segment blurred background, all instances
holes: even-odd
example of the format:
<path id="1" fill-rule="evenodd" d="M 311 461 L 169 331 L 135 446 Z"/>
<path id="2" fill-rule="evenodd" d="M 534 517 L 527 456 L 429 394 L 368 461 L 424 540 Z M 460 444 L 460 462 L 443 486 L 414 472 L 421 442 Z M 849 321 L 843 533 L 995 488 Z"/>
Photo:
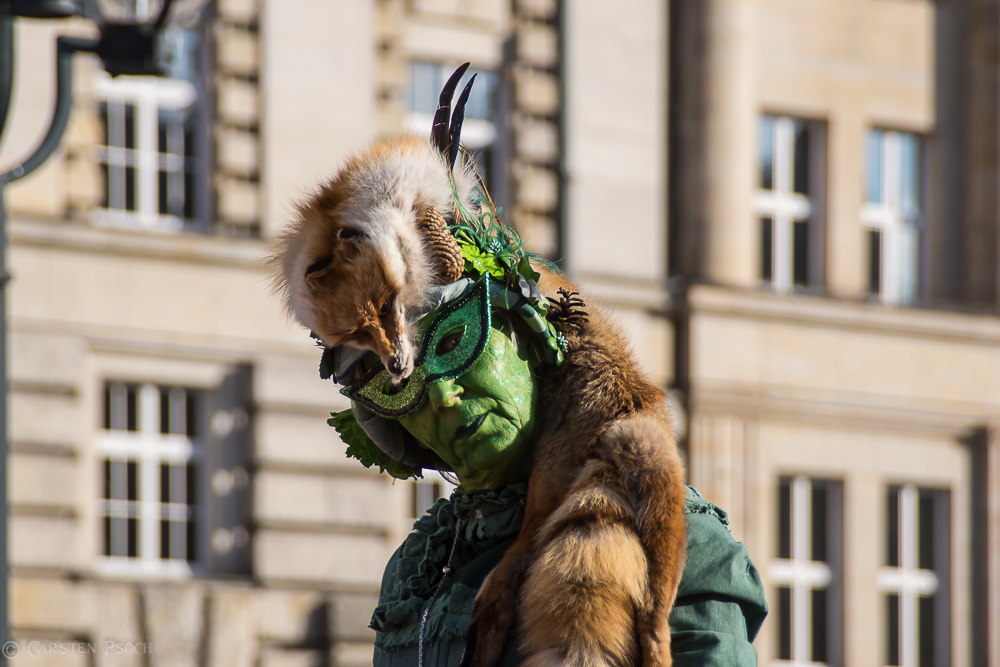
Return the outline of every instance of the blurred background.
<path id="1" fill-rule="evenodd" d="M 1000 1 L 976 0 L 177 0 L 163 35 L 173 54 L 165 77 L 110 77 L 93 54 L 73 56 L 73 109 L 59 150 L 38 171 L 6 188 L 9 282 L 9 489 L 10 619 L 21 665 L 284 666 L 370 664 L 373 634 L 367 627 L 385 563 L 419 514 L 450 487 L 439 478 L 394 483 L 349 459 L 325 417 L 347 405 L 335 386 L 318 379 L 319 352 L 271 292 L 266 260 L 272 240 L 292 217 L 295 203 L 333 173 L 348 154 L 381 136 L 411 131 L 426 135 L 443 78 L 465 60 L 479 73 L 464 132 L 497 202 L 534 251 L 553 259 L 619 316 L 647 373 L 671 396 L 691 484 L 729 512 L 733 536 L 746 545 L 764 580 L 772 611 L 756 643 L 761 665 L 1000 667 Z M 96 36 L 93 21 L 15 19 L 14 93 L 0 154 L 4 170 L 31 151 L 47 129 L 55 101 L 56 35 Z M 101 0 L 104 15 L 149 22 L 162 5 L 155 0 Z M 45 651 L 68 642 L 93 642 L 96 650 Z"/>

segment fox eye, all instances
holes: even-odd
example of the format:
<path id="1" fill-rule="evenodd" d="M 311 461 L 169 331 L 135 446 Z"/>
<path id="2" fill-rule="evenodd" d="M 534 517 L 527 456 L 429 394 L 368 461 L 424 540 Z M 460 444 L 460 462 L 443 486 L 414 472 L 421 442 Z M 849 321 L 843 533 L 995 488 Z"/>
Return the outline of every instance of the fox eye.
<path id="1" fill-rule="evenodd" d="M 379 316 L 385 316 L 389 313 L 391 306 L 390 300 L 386 300 L 381 306 L 379 312 Z"/>
<path id="2" fill-rule="evenodd" d="M 440 340 L 436 348 L 436 355 L 442 355 L 446 354 L 457 348 L 465 332 L 465 328 L 461 327 L 449 333 Z"/>
<path id="3" fill-rule="evenodd" d="M 362 238 L 366 235 L 360 230 L 348 227 L 344 227 L 338 230 L 337 236 L 338 240 L 349 240 Z"/>

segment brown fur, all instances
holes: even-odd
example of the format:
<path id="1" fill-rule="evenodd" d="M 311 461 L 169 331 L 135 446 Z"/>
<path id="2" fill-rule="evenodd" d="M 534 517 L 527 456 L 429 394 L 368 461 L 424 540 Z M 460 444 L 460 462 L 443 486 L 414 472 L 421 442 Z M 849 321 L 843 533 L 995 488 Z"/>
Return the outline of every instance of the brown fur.
<path id="1" fill-rule="evenodd" d="M 451 203 L 452 192 L 445 160 L 424 140 L 409 136 L 382 140 L 349 159 L 336 175 L 299 206 L 296 218 L 280 237 L 271 263 L 276 267 L 275 286 L 283 293 L 290 313 L 313 332 L 329 347 L 347 345 L 375 352 L 398 381 L 412 370 L 413 351 L 409 335 L 408 311 L 419 304 L 427 285 L 434 281 L 416 222 L 431 206 L 420 189 L 427 186 L 427 197 Z M 370 211 L 376 207 L 397 212 L 375 221 Z M 449 219 L 451 210 L 440 211 Z M 406 367 L 394 371 L 394 363 Z M 410 161 L 399 167 L 401 158 Z M 388 248 L 394 258 L 385 255 Z"/>
<path id="2" fill-rule="evenodd" d="M 532 667 L 569 664 L 590 667 L 667 667 L 672 664 L 667 618 L 677 590 L 686 555 L 683 473 L 662 392 L 650 383 L 638 369 L 621 335 L 601 312 L 591 306 L 590 322 L 577 331 L 566 328 L 570 348 L 564 365 L 539 376 L 542 388 L 538 421 L 540 427 L 521 534 L 480 588 L 469 629 L 463 667 L 491 667 L 497 661 L 515 621 L 515 595 L 521 594 L 520 616 L 521 650 Z M 554 295 L 557 287 L 572 288 L 564 279 L 545 272 L 540 286 L 546 295 Z"/>

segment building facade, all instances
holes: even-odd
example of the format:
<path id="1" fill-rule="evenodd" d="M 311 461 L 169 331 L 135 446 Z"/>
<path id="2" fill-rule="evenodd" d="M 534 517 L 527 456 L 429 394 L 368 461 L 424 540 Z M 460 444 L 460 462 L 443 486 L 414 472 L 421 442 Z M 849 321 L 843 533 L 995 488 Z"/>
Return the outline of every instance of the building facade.
<path id="1" fill-rule="evenodd" d="M 997 665 L 998 661 L 997 442 L 997 317 L 995 91 L 997 67 L 993 2 L 788 2 L 725 0 L 711 3 L 674 2 L 671 18 L 671 273 L 676 276 L 677 384 L 688 400 L 690 480 L 731 512 L 734 533 L 746 544 L 763 574 L 772 612 L 756 646 L 765 663 L 872 665 Z"/>
<path id="2" fill-rule="evenodd" d="M 746 545 L 763 577 L 772 611 L 755 644 L 762 664 L 934 667 L 1000 664 L 1000 572 L 997 419 L 1000 414 L 1000 320 L 997 316 L 997 6 L 982 0 L 813 0 L 791 3 L 774 0 L 572 0 L 218 0 L 179 3 L 168 37 L 175 53 L 166 79 L 109 78 L 94 58 L 76 56 L 74 112 L 62 148 L 37 173 L 7 188 L 10 282 L 11 617 L 23 664 L 362 665 L 371 659 L 370 619 L 383 567 L 415 516 L 449 488 L 442 478 L 396 484 L 348 459 L 325 418 L 347 406 L 334 385 L 318 380 L 318 351 L 269 290 L 268 248 L 303 197 L 353 152 L 381 135 L 426 131 L 442 77 L 465 60 L 479 73 L 464 137 L 507 220 L 518 226 L 530 248 L 559 262 L 593 299 L 614 310 L 646 371 L 671 396 L 691 483 L 730 513 L 732 534 Z M 57 35 L 92 31 L 83 21 L 18 21 L 15 95 L 0 154 L 4 166 L 29 151 L 48 125 Z M 156 15 L 158 3 L 109 1 L 104 8 L 138 20 Z M 94 651 L 47 651 L 81 641 Z"/>

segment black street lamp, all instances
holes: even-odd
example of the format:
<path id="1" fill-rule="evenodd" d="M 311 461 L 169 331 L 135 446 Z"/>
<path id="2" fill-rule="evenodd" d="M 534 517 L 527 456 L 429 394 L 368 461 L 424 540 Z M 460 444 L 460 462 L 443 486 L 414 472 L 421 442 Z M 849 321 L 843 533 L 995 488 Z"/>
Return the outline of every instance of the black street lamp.
<path id="1" fill-rule="evenodd" d="M 30 156 L 0 174 L 0 645 L 11 639 L 8 609 L 8 585 L 9 579 L 8 542 L 7 464 L 9 452 L 7 433 L 7 355 L 6 286 L 10 279 L 6 269 L 6 213 L 3 198 L 3 186 L 26 176 L 43 164 L 58 146 L 66 127 L 72 105 L 72 55 L 78 51 L 97 54 L 109 75 L 163 75 L 169 54 L 163 47 L 162 35 L 172 0 L 164 0 L 158 17 L 152 23 L 109 21 L 103 16 L 95 0 L 0 0 L 0 137 L 6 123 L 13 84 L 14 47 L 13 24 L 15 17 L 38 18 L 66 18 L 78 16 L 94 21 L 100 31 L 97 40 L 63 36 L 57 38 L 56 101 L 51 124 L 40 144 Z M 7 662 L 4 652 L 0 651 L 0 661 Z"/>

